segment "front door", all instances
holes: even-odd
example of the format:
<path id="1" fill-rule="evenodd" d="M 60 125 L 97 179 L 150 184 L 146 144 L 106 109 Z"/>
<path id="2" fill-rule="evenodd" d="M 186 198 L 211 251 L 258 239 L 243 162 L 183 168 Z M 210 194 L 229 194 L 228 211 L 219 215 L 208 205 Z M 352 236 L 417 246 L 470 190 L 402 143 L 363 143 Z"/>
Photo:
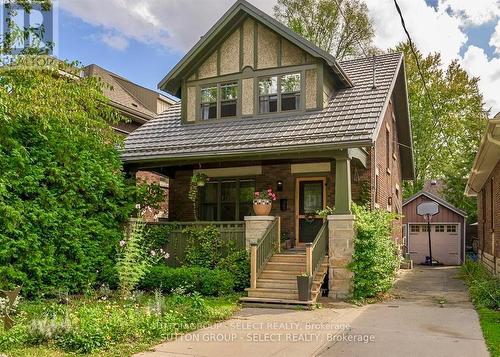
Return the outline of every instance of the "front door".
<path id="1" fill-rule="evenodd" d="M 310 177 L 312 178 L 298 178 L 296 181 L 296 200 L 295 214 L 296 236 L 296 245 L 304 244 L 309 242 L 313 242 L 323 223 L 323 219 L 317 215 L 317 211 L 325 208 L 326 204 L 326 194 L 325 187 L 326 179 L 324 178 Z"/>

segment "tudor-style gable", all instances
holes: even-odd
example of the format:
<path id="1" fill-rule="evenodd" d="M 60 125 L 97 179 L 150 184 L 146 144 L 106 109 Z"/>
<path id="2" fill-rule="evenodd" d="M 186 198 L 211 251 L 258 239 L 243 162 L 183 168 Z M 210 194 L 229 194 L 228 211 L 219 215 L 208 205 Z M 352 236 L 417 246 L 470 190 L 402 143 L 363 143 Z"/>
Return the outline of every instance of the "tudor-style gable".
<path id="1" fill-rule="evenodd" d="M 246 2 L 239 0 L 166 77 L 160 84 L 160 88 L 182 98 L 182 118 L 184 123 L 192 123 L 209 120 L 287 114 L 293 112 L 303 112 L 323 109 L 336 90 L 350 85 L 349 79 L 331 56 L 292 32 L 283 25 Z"/>

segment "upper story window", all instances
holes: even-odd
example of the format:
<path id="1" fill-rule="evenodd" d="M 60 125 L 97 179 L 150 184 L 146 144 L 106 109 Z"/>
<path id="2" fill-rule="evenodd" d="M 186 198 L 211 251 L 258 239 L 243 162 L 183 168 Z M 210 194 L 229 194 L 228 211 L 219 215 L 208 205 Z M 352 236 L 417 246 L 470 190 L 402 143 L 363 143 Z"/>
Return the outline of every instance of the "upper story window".
<path id="1" fill-rule="evenodd" d="M 237 112 L 238 87 L 238 83 L 229 83 L 221 85 L 221 117 L 229 117 L 236 116 Z"/>
<path id="2" fill-rule="evenodd" d="M 238 82 L 233 82 L 231 83 L 227 83 L 209 86 L 201 89 L 201 119 L 204 120 L 228 117 L 232 117 L 237 115 L 238 87 Z M 218 112 L 220 109 L 220 116 Z"/>
<path id="3" fill-rule="evenodd" d="M 295 73 L 293 74 L 287 74 L 279 76 L 274 76 L 262 78 L 259 79 L 259 113 L 272 113 L 282 111 L 296 110 L 300 108 L 301 84 L 301 73 Z"/>
<path id="4" fill-rule="evenodd" d="M 297 73 L 295 74 L 289 74 L 281 76 L 281 111 L 295 110 L 299 109 L 300 105 L 301 74 Z"/>
<path id="5" fill-rule="evenodd" d="M 218 94 L 218 90 L 217 86 L 208 87 L 202 88 L 201 93 L 201 119 L 205 120 L 217 118 L 217 110 Z"/>

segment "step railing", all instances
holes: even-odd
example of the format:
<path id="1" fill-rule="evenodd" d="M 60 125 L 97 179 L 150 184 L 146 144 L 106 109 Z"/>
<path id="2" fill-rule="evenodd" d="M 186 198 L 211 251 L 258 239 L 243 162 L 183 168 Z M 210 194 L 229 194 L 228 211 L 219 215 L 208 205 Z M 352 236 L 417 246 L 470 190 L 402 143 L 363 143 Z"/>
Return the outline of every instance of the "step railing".
<path id="1" fill-rule="evenodd" d="M 306 243 L 306 273 L 311 276 L 315 276 L 323 261 L 326 254 L 328 254 L 328 222 L 325 222 L 320 229 L 313 242 L 311 243 Z"/>
<path id="2" fill-rule="evenodd" d="M 276 217 L 264 234 L 260 240 L 251 242 L 250 244 L 251 274 L 250 288 L 256 288 L 258 275 L 262 272 L 266 264 L 275 252 L 279 252 L 280 248 L 280 217 Z"/>

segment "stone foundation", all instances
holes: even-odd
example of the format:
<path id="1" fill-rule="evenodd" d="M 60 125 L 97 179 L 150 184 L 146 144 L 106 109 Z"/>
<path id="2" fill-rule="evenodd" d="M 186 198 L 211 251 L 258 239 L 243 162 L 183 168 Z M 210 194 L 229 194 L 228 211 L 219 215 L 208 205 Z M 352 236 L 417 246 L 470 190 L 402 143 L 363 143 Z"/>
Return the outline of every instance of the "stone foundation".
<path id="1" fill-rule="evenodd" d="M 246 249 L 249 250 L 250 248 L 250 243 L 253 241 L 257 241 L 262 238 L 264 234 L 276 218 L 277 217 L 271 216 L 244 216 L 245 224 L 245 229 Z"/>

